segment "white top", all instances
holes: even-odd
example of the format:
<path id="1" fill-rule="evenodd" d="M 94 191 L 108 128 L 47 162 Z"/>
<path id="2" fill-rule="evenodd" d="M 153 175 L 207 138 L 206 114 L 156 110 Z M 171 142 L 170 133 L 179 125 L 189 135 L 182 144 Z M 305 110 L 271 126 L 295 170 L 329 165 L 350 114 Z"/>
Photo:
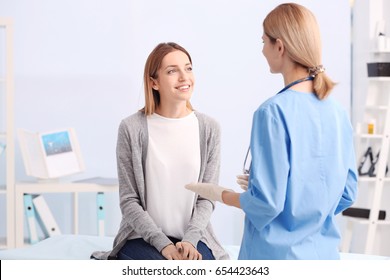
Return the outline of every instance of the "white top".
<path id="1" fill-rule="evenodd" d="M 189 183 L 198 181 L 200 170 L 200 157 L 199 124 L 196 116 L 193 112 L 186 117 L 177 119 L 166 118 L 156 114 L 147 117 L 149 140 L 146 161 L 146 205 L 147 211 L 157 225 L 167 236 L 171 236 L 179 239 L 183 238 L 185 230 L 190 220 L 195 199 L 194 193 L 185 189 L 184 186 Z"/>

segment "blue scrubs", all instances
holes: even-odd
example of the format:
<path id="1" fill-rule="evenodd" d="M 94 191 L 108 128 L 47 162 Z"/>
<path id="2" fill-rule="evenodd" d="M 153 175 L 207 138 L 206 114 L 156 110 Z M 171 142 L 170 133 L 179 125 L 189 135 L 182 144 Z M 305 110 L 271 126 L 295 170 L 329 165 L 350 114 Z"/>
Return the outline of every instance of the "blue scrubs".
<path id="1" fill-rule="evenodd" d="M 355 154 L 353 144 L 353 131 L 347 114 L 333 98 L 329 97 L 321 101 L 314 94 L 298 92 L 290 89 L 271 97 L 257 109 L 253 117 L 250 148 L 252 159 L 248 190 L 240 195 L 240 204 L 245 213 L 245 224 L 239 259 L 339 259 L 338 245 L 341 241 L 335 215 L 352 205 L 355 200 L 357 191 L 357 178 Z"/>

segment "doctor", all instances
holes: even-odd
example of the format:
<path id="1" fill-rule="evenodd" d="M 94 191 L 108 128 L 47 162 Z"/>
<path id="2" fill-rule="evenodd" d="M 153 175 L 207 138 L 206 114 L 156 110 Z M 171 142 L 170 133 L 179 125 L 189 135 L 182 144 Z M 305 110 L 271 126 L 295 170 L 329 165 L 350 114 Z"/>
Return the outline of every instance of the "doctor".
<path id="1" fill-rule="evenodd" d="M 284 80 L 284 88 L 262 104 L 255 112 L 253 118 L 250 149 L 252 160 L 247 191 L 238 193 L 216 185 L 205 183 L 188 184 L 186 188 L 196 192 L 201 196 L 240 208 L 245 212 L 245 224 L 239 259 L 339 259 L 338 247 L 341 237 L 334 217 L 354 203 L 356 197 L 357 187 L 356 165 L 354 153 L 352 128 L 347 114 L 333 98 L 329 96 L 334 84 L 326 74 L 321 59 L 321 44 L 319 30 L 315 17 L 308 9 L 298 4 L 289 3 L 279 5 L 267 15 L 263 23 L 263 53 L 269 65 L 271 73 L 281 73 Z M 245 183 L 245 177 L 241 177 L 241 184 Z"/>

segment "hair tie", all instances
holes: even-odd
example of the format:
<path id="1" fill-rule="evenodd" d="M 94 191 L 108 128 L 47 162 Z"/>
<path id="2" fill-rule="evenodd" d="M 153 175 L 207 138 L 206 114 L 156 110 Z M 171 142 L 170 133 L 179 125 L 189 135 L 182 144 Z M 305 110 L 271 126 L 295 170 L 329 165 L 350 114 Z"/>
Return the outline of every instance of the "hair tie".
<path id="1" fill-rule="evenodd" d="M 324 72 L 325 71 L 325 67 L 324 69 L 323 65 L 319 65 L 314 67 L 310 67 L 308 68 L 309 74 L 310 76 L 314 77 L 320 73 Z"/>

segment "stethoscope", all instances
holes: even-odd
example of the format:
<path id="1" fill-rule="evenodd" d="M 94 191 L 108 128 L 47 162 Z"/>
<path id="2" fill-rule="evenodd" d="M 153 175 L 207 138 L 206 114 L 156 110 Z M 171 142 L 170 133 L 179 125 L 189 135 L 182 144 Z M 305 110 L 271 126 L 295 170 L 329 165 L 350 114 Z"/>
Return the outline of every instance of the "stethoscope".
<path id="1" fill-rule="evenodd" d="M 301 79 L 294 81 L 286 86 L 281 90 L 276 94 L 279 94 L 285 91 L 295 85 L 302 82 L 315 79 L 314 78 L 314 76 L 308 76 Z M 249 146 L 246 154 L 243 166 L 243 174 L 247 175 L 248 174 L 250 173 L 251 165 L 251 159 L 248 166 L 248 160 L 250 157 L 250 146 Z"/>

